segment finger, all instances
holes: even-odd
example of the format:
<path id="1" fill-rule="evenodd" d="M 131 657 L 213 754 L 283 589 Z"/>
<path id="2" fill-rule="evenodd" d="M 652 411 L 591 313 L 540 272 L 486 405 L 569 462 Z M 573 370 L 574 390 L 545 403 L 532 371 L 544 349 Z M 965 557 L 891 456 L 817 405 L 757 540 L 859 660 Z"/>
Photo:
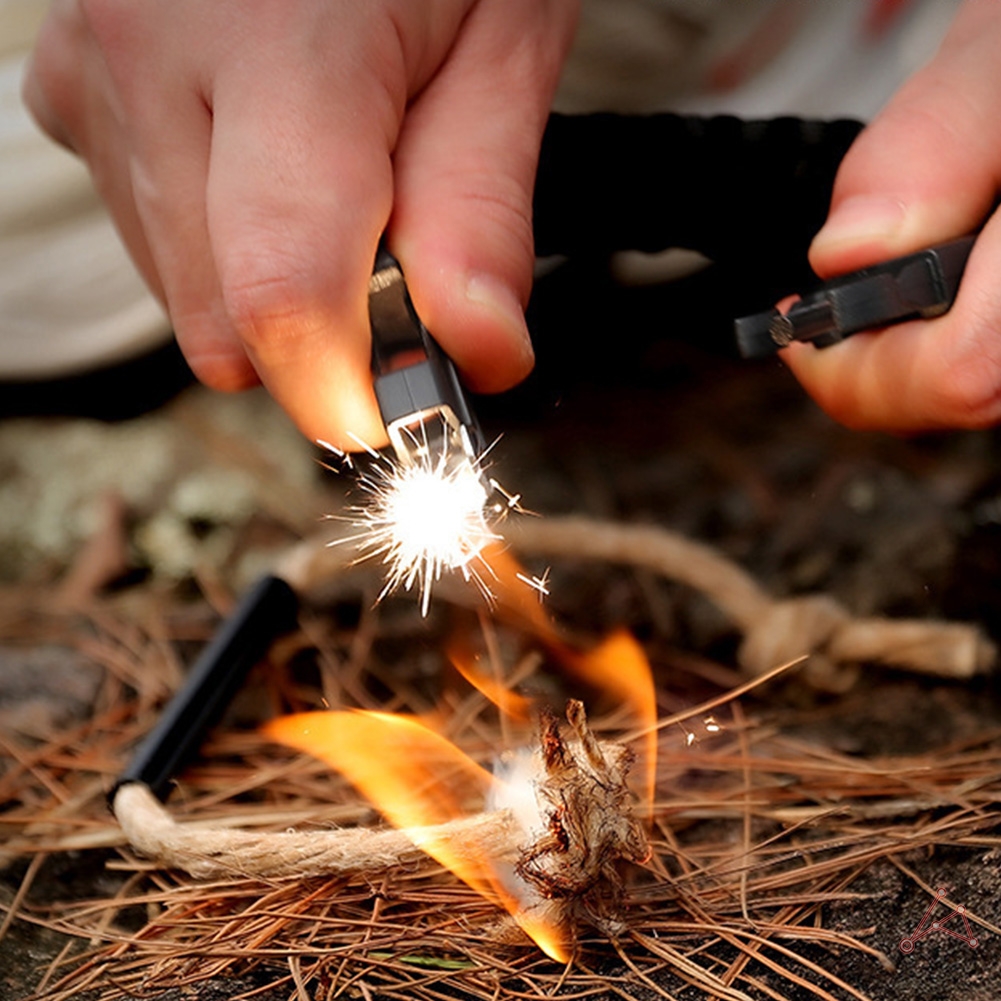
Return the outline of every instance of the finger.
<path id="1" fill-rule="evenodd" d="M 88 26 L 95 40 L 96 58 L 88 61 L 95 73 L 104 72 L 102 105 L 124 139 L 118 155 L 128 167 L 128 179 L 122 178 L 118 167 L 107 197 L 115 200 L 121 191 L 128 192 L 150 261 L 179 343 L 192 369 L 205 383 L 221 390 L 235 390 L 257 383 L 256 375 L 225 315 L 208 239 L 205 200 L 211 131 L 211 114 L 198 88 L 202 36 L 214 34 L 203 30 L 194 42 L 186 37 L 179 42 L 171 24 L 136 5 L 115 0 L 90 6 Z M 213 21 L 200 21 L 203 29 Z"/>
<path id="2" fill-rule="evenodd" d="M 953 238 L 977 228 L 989 212 L 1001 182 L 1001 131 L 996 127 L 1001 113 L 1001 66 L 996 55 L 1001 32 L 1001 6 L 992 0 L 971 0 L 965 4 L 935 59 L 908 82 L 852 146 L 837 175 L 830 216 L 811 247 L 811 263 L 824 278 Z"/>
<path id="3" fill-rule="evenodd" d="M 137 212 L 151 250 L 177 340 L 191 368 L 202 382 L 221 391 L 233 391 L 257 384 L 258 377 L 225 310 L 209 237 L 205 204 L 212 122 L 207 110 L 194 93 L 166 88 L 155 108 L 169 110 L 169 119 L 155 111 L 131 119 L 139 131 L 132 139 L 131 179 Z"/>
<path id="4" fill-rule="evenodd" d="M 934 320 L 911 322 L 876 332 L 856 335 L 829 349 L 817 350 L 807 345 L 792 345 L 781 354 L 817 401 L 832 417 L 853 428 L 910 432 L 952 428 L 985 428 L 1001 421 L 1001 289 L 995 277 L 1001 272 L 1001 215 L 995 215 L 983 230 L 970 257 L 955 304 L 947 315 Z"/>
<path id="5" fill-rule="evenodd" d="M 371 387 L 367 300 L 367 284 L 380 233 L 388 217 L 392 196 L 390 120 L 399 112 L 386 93 L 357 86 L 349 88 L 308 70 L 279 89 L 269 86 L 267 66 L 241 63 L 217 81 L 213 96 L 214 126 L 208 188 L 209 231 L 226 309 L 261 379 L 307 435 L 352 448 L 351 433 L 376 446 L 386 437 Z M 352 67 L 342 67 L 347 80 Z"/>
<path id="6" fill-rule="evenodd" d="M 54 2 L 42 24 L 22 80 L 22 99 L 37 123 L 52 139 L 71 150 L 77 151 L 72 132 L 66 123 L 80 117 L 82 67 L 86 62 L 84 54 L 91 50 L 92 42 L 83 19 L 75 9 Z"/>
<path id="7" fill-rule="evenodd" d="M 402 262 L 418 313 L 475 389 L 492 392 L 509 387 L 526 375 L 534 361 L 524 317 L 534 261 L 531 221 L 531 201 L 539 145 L 564 50 L 572 30 L 572 12 L 566 3 L 539 4 L 539 0 L 479 4 L 469 15 L 445 65 L 409 109 L 395 152 L 396 190 L 389 242 Z"/>
<path id="8" fill-rule="evenodd" d="M 23 81 L 22 90 L 26 105 L 41 127 L 55 140 L 82 157 L 86 162 L 97 190 L 105 202 L 126 247 L 151 290 L 163 301 L 162 287 L 133 197 L 128 138 L 114 110 L 113 83 L 105 61 L 99 52 L 88 22 L 81 17 L 76 4 L 56 3 L 51 8 L 42 28 Z"/>
<path id="9" fill-rule="evenodd" d="M 76 4 L 55 4 L 39 40 L 25 86 L 26 97 L 43 125 L 87 160 L 98 189 L 141 273 L 167 310 L 188 363 L 203 381 L 220 389 L 239 389 L 258 380 L 239 342 L 224 322 L 207 239 L 204 204 L 210 125 L 207 111 L 196 95 L 183 90 L 183 62 L 166 68 L 164 50 L 149 33 L 149 21 L 124 9 L 97 11 L 96 19 L 84 18 Z"/>

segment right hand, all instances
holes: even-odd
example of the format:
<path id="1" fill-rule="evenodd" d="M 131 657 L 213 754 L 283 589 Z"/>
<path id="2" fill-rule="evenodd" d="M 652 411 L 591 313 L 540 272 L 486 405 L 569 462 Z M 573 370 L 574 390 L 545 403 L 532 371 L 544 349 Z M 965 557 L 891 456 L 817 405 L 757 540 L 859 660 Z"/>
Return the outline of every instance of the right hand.
<path id="1" fill-rule="evenodd" d="M 576 18 L 575 0 L 55 0 L 40 37 L 25 84 L 26 102 L 47 132 L 84 157 L 140 271 L 166 306 L 187 359 L 201 380 L 220 389 L 239 389 L 261 380 L 309 436 L 352 448 L 349 430 L 375 446 L 384 440 L 369 375 L 367 282 L 381 232 L 402 263 L 417 310 L 475 390 L 504 390 L 528 373 L 533 359 L 523 315 L 533 267 L 531 203 L 537 153 L 551 98 Z"/>

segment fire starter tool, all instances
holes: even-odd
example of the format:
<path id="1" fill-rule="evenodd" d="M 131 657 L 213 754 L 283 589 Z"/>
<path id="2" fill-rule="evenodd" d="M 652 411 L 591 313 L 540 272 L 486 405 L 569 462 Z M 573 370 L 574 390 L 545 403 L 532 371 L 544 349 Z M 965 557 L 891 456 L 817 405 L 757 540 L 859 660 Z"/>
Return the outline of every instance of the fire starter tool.
<path id="1" fill-rule="evenodd" d="M 376 397 L 391 444 L 402 465 L 412 464 L 417 450 L 425 448 L 432 453 L 449 449 L 473 461 L 485 451 L 485 440 L 454 365 L 428 331 L 415 310 L 399 262 L 387 251 L 380 247 L 369 286 L 369 310 L 372 335 L 372 370 Z M 436 441 L 435 436 L 444 436 L 445 441 Z"/>
<path id="2" fill-rule="evenodd" d="M 976 237 L 968 236 L 838 277 L 797 299 L 783 312 L 777 309 L 739 318 L 734 322 L 738 347 L 745 360 L 767 357 L 795 341 L 808 342 L 819 348 L 829 347 L 854 334 L 920 318 L 931 318 L 946 313 L 953 304 L 965 266 Z"/>

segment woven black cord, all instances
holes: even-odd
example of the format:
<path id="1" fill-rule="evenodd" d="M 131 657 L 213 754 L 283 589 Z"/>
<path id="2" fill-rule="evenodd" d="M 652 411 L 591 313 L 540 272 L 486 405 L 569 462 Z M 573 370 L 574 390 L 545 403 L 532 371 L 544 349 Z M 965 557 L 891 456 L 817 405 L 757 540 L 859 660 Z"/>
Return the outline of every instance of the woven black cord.
<path id="1" fill-rule="evenodd" d="M 552 115 L 542 145 L 534 204 L 536 249 L 539 254 L 592 255 L 627 249 L 655 251 L 677 246 L 699 251 L 717 262 L 778 248 L 782 256 L 803 251 L 825 218 L 837 166 L 862 127 L 858 122 L 844 120 L 825 122 L 785 118 L 750 122 L 727 116 L 704 118 L 667 114 L 628 116 L 609 114 L 570 116 Z"/>

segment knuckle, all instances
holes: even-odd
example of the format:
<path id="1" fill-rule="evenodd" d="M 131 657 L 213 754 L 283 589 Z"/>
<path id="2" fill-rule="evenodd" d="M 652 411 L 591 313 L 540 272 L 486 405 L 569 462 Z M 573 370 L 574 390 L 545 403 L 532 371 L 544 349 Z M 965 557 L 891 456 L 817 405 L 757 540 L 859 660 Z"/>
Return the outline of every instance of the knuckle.
<path id="1" fill-rule="evenodd" d="M 978 354 L 953 365 L 945 371 L 938 393 L 938 409 L 944 414 L 949 425 L 971 430 L 990 427 L 1001 421 L 1001 356 L 998 352 Z"/>
<path id="2" fill-rule="evenodd" d="M 229 319 L 244 344 L 258 356 L 267 356 L 282 349 L 288 340 L 310 324 L 313 294 L 302 270 L 272 258 L 250 257 L 244 256 L 223 269 L 221 276 L 222 299 Z"/>
<path id="3" fill-rule="evenodd" d="M 255 384 L 257 380 L 253 367 L 216 302 L 212 302 L 184 310 L 170 308 L 170 315 L 177 341 L 191 369 L 202 383 L 214 389 L 226 392 L 241 390 Z"/>
<path id="4" fill-rule="evenodd" d="M 136 5 L 125 0 L 77 0 L 80 11 L 90 31 L 103 43 L 111 42 L 135 12 Z"/>
<path id="5" fill-rule="evenodd" d="M 238 392 L 252 387 L 259 382 L 247 359 L 234 356 L 189 355 L 186 359 L 200 382 L 212 389 L 227 393 Z"/>
<path id="6" fill-rule="evenodd" d="M 27 108 L 42 129 L 58 141 L 65 141 L 62 131 L 67 121 L 75 117 L 79 102 L 80 54 L 83 33 L 79 19 L 70 12 L 57 13 L 54 9 L 44 24 L 36 42 L 29 66 L 22 83 L 22 97 Z"/>
<path id="7" fill-rule="evenodd" d="M 490 177 L 488 182 L 474 187 L 457 187 L 456 202 L 463 206 L 464 212 L 468 208 L 468 218 L 477 220 L 477 227 L 489 233 L 491 242 L 508 257 L 517 260 L 534 258 L 534 241 L 529 200 L 519 185 L 512 180 L 506 185 L 499 183 L 497 177 Z"/>
<path id="8" fill-rule="evenodd" d="M 36 123 L 44 132 L 54 139 L 60 138 L 60 122 L 66 118 L 66 110 L 64 96 L 69 90 L 65 82 L 66 75 L 42 48 L 37 48 L 22 83 L 21 92 L 22 101 Z"/>

